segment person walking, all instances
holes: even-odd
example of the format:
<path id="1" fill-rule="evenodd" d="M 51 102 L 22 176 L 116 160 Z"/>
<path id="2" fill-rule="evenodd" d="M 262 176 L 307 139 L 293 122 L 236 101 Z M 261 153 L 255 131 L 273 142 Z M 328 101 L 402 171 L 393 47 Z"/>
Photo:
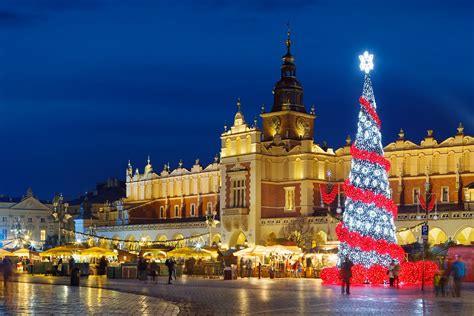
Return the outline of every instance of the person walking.
<path id="1" fill-rule="evenodd" d="M 240 262 L 240 277 L 243 278 L 244 268 L 245 264 L 244 259 L 245 258 L 241 257 Z"/>
<path id="2" fill-rule="evenodd" d="M 68 266 L 69 270 L 69 274 L 70 276 L 72 272 L 75 267 L 75 259 L 71 256 L 68 263 L 69 267 Z"/>
<path id="3" fill-rule="evenodd" d="M 439 287 L 440 287 L 441 295 L 442 297 L 446 296 L 446 286 L 447 280 L 445 271 L 441 271 Z"/>
<path id="4" fill-rule="evenodd" d="M 461 295 L 461 283 L 463 278 L 464 278 L 466 270 L 465 265 L 460 254 L 459 256 L 456 256 L 456 261 L 453 263 L 452 268 L 454 280 L 454 289 L 453 296 L 460 297 Z"/>
<path id="5" fill-rule="evenodd" d="M 353 265 L 354 265 L 352 261 L 346 256 L 342 264 L 340 272 L 340 277 L 342 281 L 341 290 L 341 294 L 345 294 L 344 293 L 345 290 L 346 294 L 350 294 L 350 280 L 352 276 L 352 272 L 351 270 Z"/>
<path id="6" fill-rule="evenodd" d="M 4 282 L 4 286 L 7 287 L 7 283 L 9 282 L 10 278 L 13 273 L 12 263 L 9 257 L 5 256 L 2 262 L 3 274 Z"/>
<path id="7" fill-rule="evenodd" d="M 394 287 L 399 288 L 399 276 L 400 270 L 401 268 L 399 263 L 395 263 L 395 266 L 393 270 L 394 282 Z"/>
<path id="8" fill-rule="evenodd" d="M 168 284 L 172 284 L 172 279 L 174 267 L 174 263 L 172 259 L 168 258 L 167 260 L 166 258 L 165 265 L 167 266 L 168 270 L 169 277 L 168 280 Z"/>
<path id="9" fill-rule="evenodd" d="M 394 287 L 394 276 L 395 262 L 396 261 L 392 260 L 388 268 L 389 279 L 389 283 L 390 287 Z"/>
<path id="10" fill-rule="evenodd" d="M 438 297 L 440 293 L 440 285 L 441 277 L 439 272 L 437 272 L 434 277 L 433 279 L 433 283 L 435 290 L 436 297 Z"/>

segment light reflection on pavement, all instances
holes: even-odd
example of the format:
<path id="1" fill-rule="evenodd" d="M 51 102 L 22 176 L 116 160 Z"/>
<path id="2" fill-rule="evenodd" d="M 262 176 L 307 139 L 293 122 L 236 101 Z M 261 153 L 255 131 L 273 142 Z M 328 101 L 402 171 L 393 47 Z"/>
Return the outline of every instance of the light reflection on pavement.
<path id="1" fill-rule="evenodd" d="M 109 279 L 102 277 L 81 278 L 81 285 L 93 287 L 100 286 L 109 289 L 157 297 L 178 306 L 181 311 L 186 314 L 307 314 L 384 314 L 411 315 L 415 314 L 468 315 L 474 315 L 474 285 L 464 284 L 463 298 L 442 297 L 436 298 L 431 288 L 422 293 L 418 287 L 396 289 L 380 286 L 355 286 L 351 288 L 351 295 L 341 295 L 339 286 L 326 286 L 321 284 L 320 280 L 310 279 L 241 279 L 233 281 L 212 280 L 195 277 L 181 277 L 171 285 L 166 285 L 166 278 L 159 278 L 158 284 L 144 283 L 137 280 Z M 18 280 L 22 282 L 38 282 L 50 284 L 67 284 L 69 279 L 59 277 L 21 276 Z M 90 301 L 95 299 L 99 303 L 104 305 L 111 304 L 105 299 L 109 296 L 96 291 L 94 295 L 85 298 Z M 73 289 L 65 294 L 69 297 L 77 297 Z M 146 301 L 143 306 L 147 304 L 152 301 Z"/>
<path id="2" fill-rule="evenodd" d="M 131 294 L 97 288 L 83 287 L 74 287 L 58 285 L 22 283 L 10 282 L 5 289 L 2 281 L 0 288 L 0 315 L 37 314 L 61 315 L 66 314 L 82 315 L 93 314 L 101 314 L 148 315 L 177 315 L 180 310 L 177 306 L 153 297 Z"/>

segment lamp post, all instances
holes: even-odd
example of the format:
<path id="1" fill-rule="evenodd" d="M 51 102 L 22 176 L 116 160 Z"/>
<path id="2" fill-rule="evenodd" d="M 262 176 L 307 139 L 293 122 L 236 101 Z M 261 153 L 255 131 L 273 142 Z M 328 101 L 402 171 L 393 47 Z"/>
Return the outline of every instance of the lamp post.
<path id="1" fill-rule="evenodd" d="M 65 225 L 71 217 L 71 215 L 67 214 L 68 206 L 69 208 L 69 203 L 65 202 L 62 194 L 61 192 L 59 196 L 55 196 L 53 203 L 53 207 L 54 207 L 52 215 L 54 218 L 58 223 L 59 228 L 58 239 L 58 244 L 61 245 L 62 239 L 62 233 L 61 226 L 64 222 Z"/>
<path id="2" fill-rule="evenodd" d="M 207 215 L 206 216 L 206 225 L 208 226 L 209 230 L 209 247 L 212 247 L 212 227 L 216 227 L 219 223 L 219 221 L 215 219 L 217 212 L 215 211 L 208 211 Z"/>
<path id="3" fill-rule="evenodd" d="M 422 286 L 421 290 L 424 291 L 425 269 L 425 257 L 426 247 L 428 240 L 427 236 L 426 239 L 422 233 L 423 242 L 422 255 L 422 263 L 423 261 L 422 270 Z M 425 199 L 427 205 L 428 203 L 428 198 L 430 187 L 430 182 L 426 181 L 424 185 L 425 193 Z M 425 216 L 424 227 L 428 227 L 428 207 L 429 206 L 425 205 Z M 428 229 L 428 234 L 429 232 L 429 228 L 425 228 Z"/>

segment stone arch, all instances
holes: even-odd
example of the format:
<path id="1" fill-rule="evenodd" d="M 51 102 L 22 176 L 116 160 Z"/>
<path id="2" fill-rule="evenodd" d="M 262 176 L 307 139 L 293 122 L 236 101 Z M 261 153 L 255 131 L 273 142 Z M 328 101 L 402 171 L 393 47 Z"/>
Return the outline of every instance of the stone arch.
<path id="1" fill-rule="evenodd" d="M 456 243 L 464 245 L 470 245 L 474 243 L 474 228 L 469 226 L 467 227 L 461 228 L 455 235 L 455 239 Z"/>
<path id="2" fill-rule="evenodd" d="M 411 244 L 416 242 L 416 238 L 412 231 L 410 230 L 404 230 L 406 231 L 398 232 L 396 235 L 398 244 L 400 245 L 404 245 Z"/>
<path id="3" fill-rule="evenodd" d="M 444 231 L 437 227 L 433 227 L 429 232 L 428 239 L 429 244 L 433 246 L 436 245 L 444 243 L 448 240 L 448 236 L 447 235 Z"/>
<path id="4" fill-rule="evenodd" d="M 211 239 L 211 246 L 219 246 L 219 242 L 220 243 L 222 239 L 220 234 L 217 233 L 213 235 Z"/>
<path id="5" fill-rule="evenodd" d="M 245 235 L 242 231 L 238 230 L 240 231 L 235 231 L 230 238 L 229 247 L 235 247 L 239 245 L 241 246 L 245 245 L 246 240 L 247 240 Z"/>
<path id="6" fill-rule="evenodd" d="M 135 241 L 135 236 L 133 235 L 129 235 L 124 239 L 127 240 L 124 245 L 124 248 L 130 251 L 136 250 L 138 248 L 138 244 Z"/>
<path id="7" fill-rule="evenodd" d="M 119 247 L 120 242 L 119 241 L 121 238 L 119 234 L 115 234 L 112 238 L 111 243 L 110 241 L 112 248 L 114 248 L 115 249 Z"/>
<path id="8" fill-rule="evenodd" d="M 157 234 L 155 240 L 156 241 L 165 241 L 167 240 L 167 236 L 163 234 Z"/>
<path id="9" fill-rule="evenodd" d="M 317 247 L 315 246 L 321 245 L 326 243 L 328 239 L 328 234 L 323 230 L 318 230 L 314 235 L 312 242 L 312 247 Z"/>
<path id="10" fill-rule="evenodd" d="M 173 240 L 181 239 L 184 239 L 184 235 L 180 233 L 176 233 L 175 235 L 174 233 Z M 176 243 L 176 247 L 183 247 L 184 245 L 184 240 L 180 240 L 182 241 L 178 241 L 174 242 Z"/>
<path id="11" fill-rule="evenodd" d="M 102 238 L 100 238 L 98 243 L 99 247 L 107 249 L 111 248 L 110 247 L 110 245 L 109 240 Z"/>

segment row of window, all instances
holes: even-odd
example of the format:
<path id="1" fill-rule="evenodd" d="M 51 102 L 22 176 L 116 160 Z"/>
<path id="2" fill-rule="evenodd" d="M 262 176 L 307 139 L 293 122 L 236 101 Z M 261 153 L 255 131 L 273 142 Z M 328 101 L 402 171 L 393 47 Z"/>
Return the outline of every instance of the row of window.
<path id="1" fill-rule="evenodd" d="M 444 203 L 448 203 L 449 201 L 449 187 L 447 186 L 443 186 L 442 188 L 441 186 L 441 191 L 440 202 Z M 418 188 L 413 188 L 413 202 L 414 204 L 418 204 L 419 203 L 420 193 L 420 188 L 416 187 Z"/>
<path id="2" fill-rule="evenodd" d="M 7 216 L 3 216 L 2 218 L 2 222 L 8 222 L 8 218 Z M 40 218 L 40 222 L 42 223 L 46 223 L 46 218 Z M 27 218 L 27 222 L 30 223 L 34 222 L 33 221 L 33 218 Z M 15 216 L 14 221 L 18 221 L 19 219 L 19 217 L 16 217 Z"/>
<path id="3" fill-rule="evenodd" d="M 1 229 L 0 232 L 0 241 L 8 239 L 8 229 Z M 40 241 L 45 241 L 46 239 L 46 231 L 45 229 L 41 229 L 40 232 Z"/>
<path id="4" fill-rule="evenodd" d="M 194 217 L 198 216 L 197 211 L 196 205 L 197 204 L 194 203 L 190 204 L 190 217 Z M 181 214 L 180 205 L 174 205 L 174 217 L 176 218 L 180 218 Z M 166 218 L 166 214 L 164 206 L 160 206 L 159 211 L 160 209 L 160 218 Z M 213 203 L 208 201 L 207 206 L 207 210 L 206 208 L 207 213 L 212 213 L 213 211 Z"/>

